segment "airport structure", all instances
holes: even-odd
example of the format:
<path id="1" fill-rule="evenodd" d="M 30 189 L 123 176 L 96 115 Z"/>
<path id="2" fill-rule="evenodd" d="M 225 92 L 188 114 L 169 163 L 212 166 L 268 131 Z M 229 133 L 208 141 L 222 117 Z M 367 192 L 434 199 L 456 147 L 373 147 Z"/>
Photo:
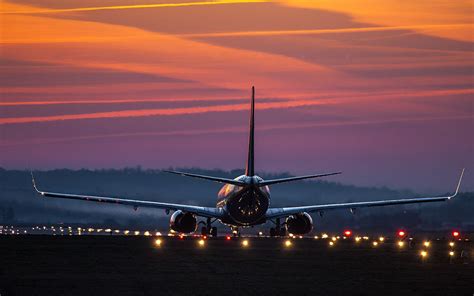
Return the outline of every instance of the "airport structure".
<path id="1" fill-rule="evenodd" d="M 231 179 L 173 171 L 165 172 L 217 182 L 225 184 L 218 193 L 216 207 L 209 207 L 120 198 L 49 192 L 38 189 L 32 173 L 32 179 L 34 188 L 41 196 L 127 205 L 137 208 L 146 207 L 164 209 L 167 213 L 174 211 L 170 219 L 170 229 L 180 233 L 194 233 L 198 227 L 198 216 L 207 219 L 200 231 L 204 235 L 217 236 L 217 228 L 211 225 L 217 221 L 229 226 L 237 236 L 240 227 L 248 227 L 265 223 L 270 220 L 275 225 L 270 230 L 270 236 L 283 236 L 289 233 L 300 235 L 310 232 L 314 226 L 310 214 L 317 212 L 322 215 L 325 211 L 337 209 L 348 209 L 352 212 L 361 207 L 370 207 L 447 201 L 456 196 L 459 190 L 464 170 L 462 171 L 454 193 L 450 196 L 371 201 L 285 207 L 270 207 L 270 193 L 269 186 L 275 184 L 328 176 L 340 174 L 340 172 L 326 173 L 268 180 L 264 180 L 255 174 L 254 158 L 255 130 L 255 88 L 252 87 L 249 128 L 248 156 L 244 175 Z"/>

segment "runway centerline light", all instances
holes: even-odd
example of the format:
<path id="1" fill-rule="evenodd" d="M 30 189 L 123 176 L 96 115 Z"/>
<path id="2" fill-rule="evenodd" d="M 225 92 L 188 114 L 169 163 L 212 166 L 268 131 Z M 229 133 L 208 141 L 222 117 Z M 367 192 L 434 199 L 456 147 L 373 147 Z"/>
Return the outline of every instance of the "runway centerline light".
<path id="1" fill-rule="evenodd" d="M 205 245 L 205 240 L 204 239 L 200 239 L 198 242 L 198 245 L 202 247 Z"/>
<path id="2" fill-rule="evenodd" d="M 428 256 L 428 252 L 424 250 L 423 249 L 420 253 L 420 255 L 423 259 L 424 258 Z"/>
<path id="3" fill-rule="evenodd" d="M 242 246 L 244 247 L 248 247 L 249 245 L 249 241 L 246 239 L 242 241 Z"/>
<path id="4" fill-rule="evenodd" d="M 289 240 L 286 240 L 284 244 L 286 248 L 287 247 L 291 247 L 292 243 L 291 240 L 287 239 Z"/>
<path id="5" fill-rule="evenodd" d="M 159 247 L 162 245 L 162 240 L 160 239 L 156 239 L 155 241 L 155 245 Z"/>

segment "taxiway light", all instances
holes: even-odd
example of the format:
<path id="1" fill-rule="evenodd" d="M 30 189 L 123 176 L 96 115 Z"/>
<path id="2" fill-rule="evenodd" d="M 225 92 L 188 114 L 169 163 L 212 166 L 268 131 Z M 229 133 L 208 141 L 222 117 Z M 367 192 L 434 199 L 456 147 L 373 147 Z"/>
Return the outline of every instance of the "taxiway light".
<path id="1" fill-rule="evenodd" d="M 453 231 L 452 234 L 453 237 L 459 237 L 460 233 L 457 231 Z"/>
<path id="2" fill-rule="evenodd" d="M 352 235 L 352 231 L 348 230 L 345 230 L 344 233 L 345 237 L 346 235 L 347 237 Z"/>
<path id="3" fill-rule="evenodd" d="M 449 256 L 453 257 L 455 254 L 455 252 L 454 251 L 450 251 L 449 254 Z"/>
<path id="4" fill-rule="evenodd" d="M 428 241 L 426 241 L 422 244 L 426 247 L 430 247 L 430 242 Z"/>
<path id="5" fill-rule="evenodd" d="M 204 239 L 200 239 L 198 242 L 199 246 L 203 247 L 205 244 L 205 240 Z"/>
<path id="6" fill-rule="evenodd" d="M 454 247 L 455 243 L 454 242 L 450 242 L 449 245 L 450 247 Z"/>
<path id="7" fill-rule="evenodd" d="M 291 240 L 286 240 L 285 242 L 285 246 L 288 247 L 290 247 L 292 244 Z"/>
<path id="8" fill-rule="evenodd" d="M 155 241 L 155 245 L 159 247 L 162 245 L 162 240 L 160 239 L 156 239 Z"/>
<path id="9" fill-rule="evenodd" d="M 377 241 L 373 241 L 372 245 L 375 247 L 378 246 L 378 242 Z"/>
<path id="10" fill-rule="evenodd" d="M 399 240 L 398 245 L 401 249 L 402 248 L 404 247 L 405 243 L 406 242 L 400 241 Z"/>
<path id="11" fill-rule="evenodd" d="M 421 257 L 424 258 L 428 256 L 428 252 L 423 250 L 423 251 L 420 252 Z"/>
<path id="12" fill-rule="evenodd" d="M 249 241 L 245 239 L 245 240 L 242 241 L 242 246 L 244 247 L 248 247 L 249 243 Z"/>

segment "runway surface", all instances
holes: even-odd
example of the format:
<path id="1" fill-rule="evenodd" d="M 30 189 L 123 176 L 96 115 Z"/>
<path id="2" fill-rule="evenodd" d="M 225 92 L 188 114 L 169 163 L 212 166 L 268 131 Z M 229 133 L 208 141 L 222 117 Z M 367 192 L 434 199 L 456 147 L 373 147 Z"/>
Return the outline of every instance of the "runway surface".
<path id="1" fill-rule="evenodd" d="M 284 238 L 248 238 L 248 246 L 243 246 L 243 238 L 225 238 L 207 239 L 202 246 L 197 238 L 160 237 L 161 246 L 157 246 L 155 237 L 97 236 L 61 236 L 25 235 L 23 236 L 0 236 L 0 292 L 1 296 L 16 295 L 271 295 L 295 294 L 308 295 L 373 295 L 377 294 L 394 295 L 474 295 L 474 279 L 473 242 L 457 242 L 451 247 L 448 241 L 432 241 L 427 248 L 421 240 L 400 247 L 396 241 L 385 240 L 373 246 L 374 239 L 356 241 L 349 239 L 336 241 L 333 246 L 328 245 L 331 239 L 293 239 L 288 247 Z M 421 256 L 422 249 L 426 251 L 426 258 Z M 449 256 L 450 251 L 454 251 L 454 256 Z M 464 250 L 464 258 L 459 254 Z"/>

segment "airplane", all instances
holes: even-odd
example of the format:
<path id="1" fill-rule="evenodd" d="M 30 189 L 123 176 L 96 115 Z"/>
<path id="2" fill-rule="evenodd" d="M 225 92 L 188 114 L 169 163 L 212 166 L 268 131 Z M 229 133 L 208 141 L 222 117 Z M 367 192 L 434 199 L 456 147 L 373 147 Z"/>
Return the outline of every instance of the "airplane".
<path id="1" fill-rule="evenodd" d="M 199 224 L 204 223 L 200 234 L 205 235 L 217 236 L 217 227 L 212 227 L 212 223 L 218 221 L 225 225 L 230 226 L 234 235 L 240 235 L 239 228 L 263 224 L 270 220 L 275 226 L 270 229 L 270 236 L 284 236 L 288 233 L 295 235 L 302 235 L 310 232 L 313 228 L 313 222 L 310 213 L 319 212 L 321 216 L 324 211 L 339 209 L 348 209 L 353 213 L 357 208 L 448 201 L 458 194 L 464 171 L 462 169 L 454 194 L 447 196 L 356 202 L 287 207 L 270 207 L 270 193 L 269 186 L 282 183 L 337 175 L 342 172 L 323 173 L 269 180 L 265 180 L 255 174 L 254 159 L 254 137 L 255 89 L 253 86 L 250 107 L 249 134 L 247 159 L 245 174 L 232 179 L 168 170 L 163 172 L 207 180 L 225 184 L 218 193 L 216 207 L 203 207 L 199 206 L 122 198 L 49 192 L 38 190 L 32 171 L 32 181 L 34 189 L 43 197 L 62 198 L 133 206 L 135 210 L 139 207 L 165 209 L 166 213 L 174 211 L 170 219 L 170 229 L 178 233 L 196 233 Z M 206 222 L 198 222 L 197 217 L 205 218 Z M 281 219 L 285 219 L 284 224 Z"/>

